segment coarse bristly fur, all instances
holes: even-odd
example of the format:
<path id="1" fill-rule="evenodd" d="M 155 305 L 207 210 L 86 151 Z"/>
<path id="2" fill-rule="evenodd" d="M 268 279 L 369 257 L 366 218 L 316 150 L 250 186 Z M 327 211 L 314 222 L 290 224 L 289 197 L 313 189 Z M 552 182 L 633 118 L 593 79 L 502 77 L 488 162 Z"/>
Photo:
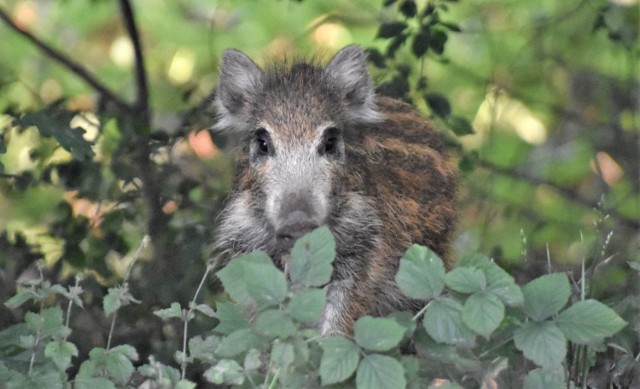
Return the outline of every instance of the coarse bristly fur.
<path id="1" fill-rule="evenodd" d="M 343 47 L 324 68 L 302 62 L 263 70 L 244 54 L 235 50 L 227 50 L 223 55 L 215 102 L 219 117 L 215 129 L 237 132 L 244 140 L 232 193 L 222 214 L 216 241 L 217 250 L 229 252 L 231 258 L 259 249 L 266 251 L 280 268 L 285 269 L 286 255 L 298 237 L 319 226 L 328 225 L 336 240 L 336 256 L 331 282 L 326 286 L 328 302 L 318 326 L 324 334 L 351 332 L 355 319 L 366 314 L 383 315 L 396 310 L 417 310 L 424 306 L 424 301 L 411 300 L 403 296 L 394 280 L 400 257 L 413 242 L 426 245 L 446 259 L 455 219 L 454 200 L 457 186 L 456 171 L 447 154 L 440 134 L 410 106 L 397 100 L 376 95 L 366 64 L 366 54 L 358 45 Z"/>

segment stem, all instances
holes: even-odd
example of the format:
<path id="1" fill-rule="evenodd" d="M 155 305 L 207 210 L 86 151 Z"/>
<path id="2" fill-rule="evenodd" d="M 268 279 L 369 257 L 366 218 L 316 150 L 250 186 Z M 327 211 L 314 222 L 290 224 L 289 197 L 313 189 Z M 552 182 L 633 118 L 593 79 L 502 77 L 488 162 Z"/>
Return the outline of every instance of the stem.
<path id="1" fill-rule="evenodd" d="M 40 340 L 40 333 L 39 331 L 37 332 L 35 340 L 34 345 L 32 349 L 32 353 L 31 355 L 29 368 L 28 375 L 29 379 L 31 377 L 37 348 Z"/>
<path id="2" fill-rule="evenodd" d="M 189 309 L 184 317 L 183 338 L 183 360 L 181 363 L 181 379 L 185 379 L 186 374 L 187 360 L 186 358 L 187 352 L 188 323 L 196 305 L 197 298 L 205 282 L 210 271 L 214 269 L 214 264 L 210 263 L 207 266 L 204 274 L 197 289 L 191 302 L 189 305 Z"/>
<path id="3" fill-rule="evenodd" d="M 111 349 L 110 348 L 112 337 L 114 330 L 117 314 L 117 309 L 113 314 L 110 330 L 107 343 L 107 348 L 106 346 L 107 351 Z"/>
<path id="4" fill-rule="evenodd" d="M 424 306 L 412 319 L 414 322 L 418 320 L 420 316 L 422 316 L 426 311 L 429 306 L 433 300 L 430 301 Z"/>
<path id="5" fill-rule="evenodd" d="M 0 18 L 8 27 L 24 37 L 41 50 L 46 55 L 63 66 L 83 80 L 108 100 L 112 102 L 121 109 L 131 109 L 130 105 L 115 94 L 99 81 L 85 68 L 80 64 L 73 61 L 69 58 L 46 43 L 29 32 L 23 30 L 13 22 L 11 18 L 5 10 L 0 7 Z"/>
<path id="6" fill-rule="evenodd" d="M 65 325 L 68 329 L 69 328 L 70 318 L 71 311 L 73 303 L 73 299 L 69 299 L 69 303 L 67 308 Z M 80 279 L 80 277 L 76 276 L 75 279 L 76 280 L 75 285 L 74 294 L 77 289 L 79 285 Z M 64 338 L 65 342 L 69 336 L 67 334 Z"/>
<path id="7" fill-rule="evenodd" d="M 127 31 L 132 42 L 135 58 L 136 92 L 135 111 L 142 111 L 148 120 L 149 114 L 147 77 L 145 69 L 144 60 L 138 30 L 136 26 L 133 9 L 129 0 L 120 0 L 120 6 L 124 24 Z"/>
<path id="8" fill-rule="evenodd" d="M 183 355 L 181 363 L 181 379 L 184 380 L 186 375 L 187 359 L 187 343 L 188 327 L 189 317 L 191 312 L 191 308 L 187 313 L 184 318 L 183 335 Z"/>
<path id="9" fill-rule="evenodd" d="M 128 268 L 123 282 L 127 282 L 129 278 L 132 269 L 135 264 L 139 258 L 140 255 L 143 249 L 147 247 L 150 241 L 150 239 L 149 235 L 145 235 L 142 240 L 141 243 L 136 251 L 133 256 L 133 259 Z"/>

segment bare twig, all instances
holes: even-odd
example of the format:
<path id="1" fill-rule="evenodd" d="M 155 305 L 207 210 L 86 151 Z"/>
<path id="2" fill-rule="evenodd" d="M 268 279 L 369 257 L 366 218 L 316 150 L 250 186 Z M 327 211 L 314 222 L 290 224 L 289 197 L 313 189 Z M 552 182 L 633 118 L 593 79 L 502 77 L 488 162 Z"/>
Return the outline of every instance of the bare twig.
<path id="1" fill-rule="evenodd" d="M 480 160 L 478 165 L 496 173 L 528 182 L 535 185 L 544 185 L 551 188 L 563 197 L 571 201 L 585 206 L 591 208 L 598 208 L 598 201 L 591 200 L 584 197 L 578 193 L 570 189 L 564 187 L 553 182 L 518 170 L 501 167 L 484 160 Z M 605 209 L 606 213 L 620 222 L 632 228 L 640 228 L 640 221 L 622 215 L 614 209 Z"/>
<path id="2" fill-rule="evenodd" d="M 133 45 L 135 60 L 136 88 L 136 94 L 135 109 L 143 111 L 147 116 L 149 111 L 149 92 L 142 48 L 138 31 L 136 27 L 133 11 L 129 0 L 120 0 L 121 11 L 123 18 L 123 22 L 131 40 Z"/>
<path id="3" fill-rule="evenodd" d="M 131 105 L 122 99 L 99 81 L 84 67 L 80 64 L 72 60 L 62 53 L 49 45 L 39 38 L 29 32 L 22 29 L 17 25 L 13 21 L 6 11 L 0 7 L 0 18 L 8 27 L 29 40 L 33 44 L 39 48 L 44 54 L 53 59 L 79 77 L 96 90 L 100 94 L 120 108 L 128 110 L 132 108 Z"/>

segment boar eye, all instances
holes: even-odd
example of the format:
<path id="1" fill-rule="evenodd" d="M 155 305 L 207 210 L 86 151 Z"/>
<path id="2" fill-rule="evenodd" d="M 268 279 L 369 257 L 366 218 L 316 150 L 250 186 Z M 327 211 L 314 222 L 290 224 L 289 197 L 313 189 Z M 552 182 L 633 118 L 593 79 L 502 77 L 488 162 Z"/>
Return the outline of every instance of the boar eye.
<path id="1" fill-rule="evenodd" d="M 256 131 L 255 136 L 256 154 L 262 156 L 268 155 L 269 153 L 273 151 L 271 146 L 268 132 L 265 129 L 261 128 Z"/>
<path id="2" fill-rule="evenodd" d="M 326 140 L 324 146 L 324 150 L 325 154 L 334 154 L 337 150 L 337 145 L 338 141 L 337 137 L 333 136 Z"/>
<path id="3" fill-rule="evenodd" d="M 326 130 L 323 143 L 320 148 L 319 153 L 323 155 L 335 156 L 340 153 L 340 142 L 341 140 L 340 135 L 340 131 L 336 128 L 332 127 Z"/>

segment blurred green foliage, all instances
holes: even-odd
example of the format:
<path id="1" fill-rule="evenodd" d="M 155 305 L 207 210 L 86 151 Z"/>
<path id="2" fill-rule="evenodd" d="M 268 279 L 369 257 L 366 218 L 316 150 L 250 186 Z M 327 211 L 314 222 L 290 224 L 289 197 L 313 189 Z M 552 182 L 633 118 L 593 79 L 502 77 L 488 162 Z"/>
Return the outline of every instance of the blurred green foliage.
<path id="1" fill-rule="evenodd" d="M 487 252 L 500 264 L 513 269 L 520 282 L 547 271 L 548 259 L 555 270 L 608 260 L 594 270 L 593 292 L 616 301 L 640 288 L 635 272 L 628 272 L 628 262 L 637 264 L 640 241 L 640 80 L 638 74 L 638 2 L 633 0 L 503 1 L 404 0 L 250 1 L 134 1 L 148 84 L 141 88 L 132 42 L 117 2 L 102 0 L 6 0 L 1 3 L 0 54 L 0 302 L 13 295 L 17 284 L 32 280 L 37 257 L 47 260 L 49 277 L 70 281 L 75 273 L 84 273 L 87 303 L 100 300 L 108 287 L 123 279 L 142 237 L 149 232 L 155 245 L 141 253 L 140 264 L 130 277 L 131 289 L 145 304 L 135 310 L 123 309 L 122 317 L 133 326 L 116 331 L 115 338 L 133 345 L 142 354 L 172 352 L 180 338 L 173 329 L 149 318 L 152 311 L 176 301 L 186 305 L 205 268 L 217 216 L 233 178 L 233 157 L 226 146 L 234 140 L 204 131 L 216 121 L 210 102 L 221 51 L 234 46 L 264 64 L 286 55 L 326 58 L 346 44 L 356 42 L 369 49 L 372 73 L 381 91 L 409 101 L 443 128 L 463 174 L 456 248 L 458 258 L 474 252 Z M 101 311 L 89 308 L 77 315 L 80 354 L 106 342 L 105 321 Z M 9 22 L 31 33 L 68 58 L 65 66 L 10 27 Z M 79 64 L 104 88 L 100 91 L 68 68 L 70 63 Z M 16 313 L 0 305 L 0 328 L 17 321 Z M 220 285 L 210 281 L 204 299 L 214 301 Z M 141 89 L 148 91 L 149 99 L 140 96 Z"/>

